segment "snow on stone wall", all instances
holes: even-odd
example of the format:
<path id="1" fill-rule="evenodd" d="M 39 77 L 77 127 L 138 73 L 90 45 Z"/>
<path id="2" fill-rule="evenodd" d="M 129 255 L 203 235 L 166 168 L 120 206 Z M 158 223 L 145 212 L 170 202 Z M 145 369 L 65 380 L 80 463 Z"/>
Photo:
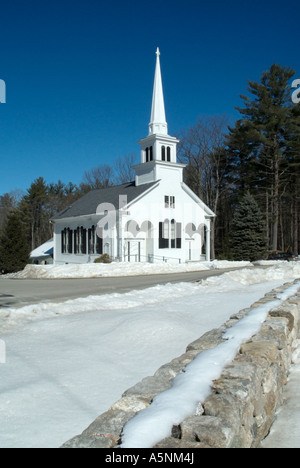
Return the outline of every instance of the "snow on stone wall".
<path id="1" fill-rule="evenodd" d="M 276 410 L 282 403 L 282 394 L 299 340 L 300 282 L 297 280 L 269 293 L 260 301 L 234 315 L 221 327 L 207 333 L 187 347 L 186 353 L 163 366 L 152 376 L 146 378 L 125 392 L 120 400 L 113 404 L 109 410 L 100 416 L 82 433 L 64 444 L 64 448 L 86 447 L 113 448 L 119 446 L 129 448 L 147 447 L 164 448 L 244 448 L 257 447 L 267 435 L 274 420 Z M 187 399 L 185 379 L 189 388 Z M 220 360 L 226 364 L 220 369 Z M 236 351 L 232 357 L 231 353 L 236 345 Z M 240 342 L 234 343 L 239 336 Z"/>

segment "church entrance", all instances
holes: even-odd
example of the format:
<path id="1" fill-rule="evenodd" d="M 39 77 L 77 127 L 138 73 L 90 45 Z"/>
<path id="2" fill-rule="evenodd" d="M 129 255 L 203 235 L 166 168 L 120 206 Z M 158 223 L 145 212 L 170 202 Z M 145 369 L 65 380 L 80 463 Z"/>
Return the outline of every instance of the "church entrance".
<path id="1" fill-rule="evenodd" d="M 127 242 L 127 261 L 130 262 L 140 262 L 141 260 L 141 241 L 137 240 L 131 240 Z"/>

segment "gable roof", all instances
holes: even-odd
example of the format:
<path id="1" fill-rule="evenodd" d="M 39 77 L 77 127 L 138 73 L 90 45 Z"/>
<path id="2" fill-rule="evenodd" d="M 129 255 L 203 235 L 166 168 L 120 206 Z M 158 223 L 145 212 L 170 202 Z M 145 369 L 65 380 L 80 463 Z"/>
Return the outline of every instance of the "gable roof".
<path id="1" fill-rule="evenodd" d="M 33 250 L 30 254 L 30 258 L 43 257 L 47 257 L 53 255 L 54 243 L 53 238 L 52 238 L 40 246 Z"/>
<path id="2" fill-rule="evenodd" d="M 109 203 L 113 205 L 118 209 L 119 205 L 119 196 L 126 196 L 128 204 L 140 196 L 150 188 L 157 184 L 158 181 L 137 186 L 136 187 L 135 182 L 131 182 L 124 184 L 103 189 L 92 190 L 74 203 L 55 216 L 54 215 L 53 221 L 61 219 L 82 216 L 96 214 L 97 208 L 101 203 Z"/>
<path id="3" fill-rule="evenodd" d="M 201 207 L 204 211 L 207 216 L 212 218 L 216 217 L 216 215 L 200 198 L 183 182 L 181 185 L 184 191 Z"/>

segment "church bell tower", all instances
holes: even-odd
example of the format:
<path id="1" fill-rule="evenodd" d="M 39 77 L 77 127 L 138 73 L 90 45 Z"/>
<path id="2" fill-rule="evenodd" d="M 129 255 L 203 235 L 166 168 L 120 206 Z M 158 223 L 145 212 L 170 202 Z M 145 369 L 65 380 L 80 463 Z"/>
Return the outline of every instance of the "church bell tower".
<path id="1" fill-rule="evenodd" d="M 165 178 L 166 172 L 167 167 L 180 169 L 180 176 L 182 181 L 182 172 L 184 165 L 177 163 L 176 147 L 179 142 L 177 138 L 168 135 L 168 126 L 166 120 L 162 81 L 160 62 L 160 51 L 157 47 L 156 56 L 156 64 L 154 80 L 152 103 L 151 114 L 149 126 L 149 133 L 147 137 L 139 141 L 141 148 L 141 157 L 140 164 L 134 167 L 136 171 L 136 186 L 156 181 L 161 179 L 163 174 Z M 163 166 L 164 170 L 160 171 Z"/>

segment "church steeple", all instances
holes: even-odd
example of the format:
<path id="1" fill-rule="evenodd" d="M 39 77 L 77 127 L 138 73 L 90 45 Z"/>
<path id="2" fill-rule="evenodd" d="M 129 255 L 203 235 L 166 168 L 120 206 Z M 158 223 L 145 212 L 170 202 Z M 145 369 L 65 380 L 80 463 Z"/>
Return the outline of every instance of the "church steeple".
<path id="1" fill-rule="evenodd" d="M 157 54 L 154 82 L 150 123 L 149 124 L 149 133 L 147 137 L 139 141 L 141 148 L 141 161 L 139 165 L 134 166 L 136 172 L 136 176 L 135 180 L 136 186 L 151 182 L 167 179 L 169 184 L 174 179 L 175 175 L 178 181 L 182 182 L 182 173 L 184 165 L 177 163 L 176 146 L 179 141 L 177 138 L 168 135 L 168 126 L 166 120 L 161 73 L 160 62 L 160 53 L 157 47 L 156 56 Z"/>
<path id="2" fill-rule="evenodd" d="M 159 134 L 168 135 L 168 128 L 166 120 L 163 90 L 161 73 L 160 60 L 160 52 L 158 47 L 155 55 L 157 55 L 156 62 L 156 66 L 154 80 L 153 94 L 152 101 L 151 116 L 149 126 L 149 135 L 154 134 Z"/>

